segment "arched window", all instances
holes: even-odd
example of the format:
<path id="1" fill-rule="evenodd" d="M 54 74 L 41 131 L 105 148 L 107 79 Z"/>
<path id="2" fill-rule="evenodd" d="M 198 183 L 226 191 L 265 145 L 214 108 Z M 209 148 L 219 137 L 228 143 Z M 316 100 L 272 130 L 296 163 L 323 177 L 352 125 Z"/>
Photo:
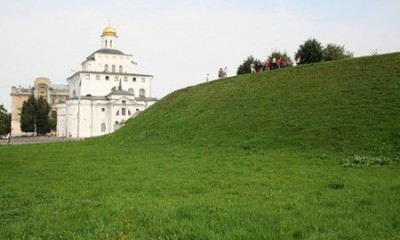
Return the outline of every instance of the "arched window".
<path id="1" fill-rule="evenodd" d="M 105 64 L 104 69 L 105 72 L 108 72 L 108 66 L 109 65 Z"/>
<path id="2" fill-rule="evenodd" d="M 144 90 L 143 88 L 139 90 L 139 97 L 145 97 L 145 88 Z"/>
<path id="3" fill-rule="evenodd" d="M 107 47 L 108 43 L 106 39 L 105 42 L 105 46 L 107 49 L 108 45 Z"/>
<path id="4" fill-rule="evenodd" d="M 76 97 L 76 90 L 73 90 L 73 97 Z"/>
<path id="5" fill-rule="evenodd" d="M 122 73 L 123 72 L 123 68 L 122 65 L 119 65 L 119 73 Z"/>
<path id="6" fill-rule="evenodd" d="M 134 89 L 133 88 L 129 88 L 128 91 L 129 92 L 133 94 L 134 96 Z"/>
<path id="7" fill-rule="evenodd" d="M 110 40 L 110 46 L 112 49 L 112 40 Z"/>
<path id="8" fill-rule="evenodd" d="M 115 73 L 116 69 L 115 65 L 112 65 L 112 72 Z"/>

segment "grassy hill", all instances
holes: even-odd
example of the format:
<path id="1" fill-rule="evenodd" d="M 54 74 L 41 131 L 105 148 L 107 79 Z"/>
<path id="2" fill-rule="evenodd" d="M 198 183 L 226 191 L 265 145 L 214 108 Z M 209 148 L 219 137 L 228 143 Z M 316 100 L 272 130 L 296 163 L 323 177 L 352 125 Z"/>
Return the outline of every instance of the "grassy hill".
<path id="1" fill-rule="evenodd" d="M 213 82 L 177 91 L 169 95 L 122 130 L 106 139 L 127 145 L 140 141 L 148 144 L 177 145 L 240 149 L 252 151 L 264 151 L 274 149 L 320 149 L 349 154 L 370 154 L 374 155 L 389 154 L 398 151 L 400 146 L 400 88 L 399 84 L 400 54 L 390 54 L 381 56 L 360 58 L 298 67 L 265 73 L 241 76 Z"/>
<path id="2" fill-rule="evenodd" d="M 0 146 L 0 238 L 5 239 L 400 239 L 400 167 L 399 163 L 400 125 L 400 53 L 308 65 L 262 73 L 245 75 L 202 84 L 172 93 L 132 120 L 123 128 L 112 134 L 83 141 L 19 146 Z"/>

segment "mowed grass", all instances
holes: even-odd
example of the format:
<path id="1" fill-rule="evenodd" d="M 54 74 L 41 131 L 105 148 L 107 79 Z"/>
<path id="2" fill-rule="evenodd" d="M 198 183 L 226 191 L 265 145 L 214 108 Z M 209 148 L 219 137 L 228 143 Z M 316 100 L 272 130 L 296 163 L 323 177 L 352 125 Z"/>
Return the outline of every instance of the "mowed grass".
<path id="1" fill-rule="evenodd" d="M 400 239 L 400 169 L 399 163 L 400 117 L 400 53 L 304 66 L 266 73 L 247 75 L 212 82 L 172 93 L 128 123 L 125 127 L 111 135 L 77 142 L 0 147 L 0 239 Z"/>

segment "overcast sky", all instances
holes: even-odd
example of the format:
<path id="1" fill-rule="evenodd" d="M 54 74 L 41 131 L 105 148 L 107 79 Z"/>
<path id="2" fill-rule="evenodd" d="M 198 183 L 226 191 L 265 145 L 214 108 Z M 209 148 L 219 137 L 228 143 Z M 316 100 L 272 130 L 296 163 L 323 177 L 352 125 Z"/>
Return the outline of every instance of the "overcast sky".
<path id="1" fill-rule="evenodd" d="M 203 0 L 199 1 L 189 0 L 117 0 L 113 1 L 95 0 L 0 0 L 0 71 L 0 103 L 11 111 L 11 99 L 10 94 L 12 86 L 32 87 L 35 77 L 48 77 L 53 84 L 67 84 L 66 79 L 81 68 L 81 63 L 92 53 L 101 48 L 100 34 L 109 23 L 118 31 L 118 49 L 127 54 L 132 54 L 138 65 L 138 73 L 155 75 L 152 84 L 152 96 L 161 98 L 174 90 L 204 82 L 209 74 L 211 80 L 217 78 L 217 72 L 220 67 L 227 67 L 229 76 L 235 75 L 238 66 L 251 54 L 262 61 L 274 50 L 285 51 L 291 56 L 306 39 L 315 38 L 324 45 L 331 43 L 343 45 L 357 57 L 371 55 L 374 51 L 380 54 L 400 51 L 400 1 L 396 0 L 296 0 L 273 1 L 265 0 Z"/>

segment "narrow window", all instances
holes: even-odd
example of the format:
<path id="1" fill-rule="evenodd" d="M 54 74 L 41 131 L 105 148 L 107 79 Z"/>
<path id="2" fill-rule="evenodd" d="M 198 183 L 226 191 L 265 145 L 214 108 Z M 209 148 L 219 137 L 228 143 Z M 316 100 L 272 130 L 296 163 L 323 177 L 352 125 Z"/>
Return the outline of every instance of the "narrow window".
<path id="1" fill-rule="evenodd" d="M 105 76 L 105 79 L 108 80 L 109 80 L 109 76 Z"/>
<path id="2" fill-rule="evenodd" d="M 122 73 L 123 72 L 123 68 L 122 65 L 119 65 L 119 73 Z"/>
<path id="3" fill-rule="evenodd" d="M 116 113 L 116 116 L 119 116 L 119 109 Z"/>
<path id="4" fill-rule="evenodd" d="M 105 108 L 101 108 L 101 111 L 104 112 L 105 112 Z"/>
<path id="5" fill-rule="evenodd" d="M 110 46 L 112 49 L 112 40 L 110 40 Z"/>
<path id="6" fill-rule="evenodd" d="M 105 46 L 107 49 L 108 45 L 107 47 L 108 43 L 106 39 L 105 42 Z"/>
<path id="7" fill-rule="evenodd" d="M 106 123 L 101 123 L 101 132 L 105 132 L 106 130 Z"/>
<path id="8" fill-rule="evenodd" d="M 112 72 L 115 73 L 116 69 L 115 65 L 112 65 Z"/>
<path id="9" fill-rule="evenodd" d="M 139 92 L 139 97 L 145 97 L 145 89 L 140 89 Z"/>
<path id="10" fill-rule="evenodd" d="M 104 72 L 108 72 L 108 65 L 106 63 L 104 67 Z"/>
<path id="11" fill-rule="evenodd" d="M 133 81 L 134 82 L 136 82 L 136 78 L 134 76 Z"/>
<path id="12" fill-rule="evenodd" d="M 121 115 L 124 116 L 126 115 L 126 110 L 127 109 L 123 108 L 121 110 Z"/>

